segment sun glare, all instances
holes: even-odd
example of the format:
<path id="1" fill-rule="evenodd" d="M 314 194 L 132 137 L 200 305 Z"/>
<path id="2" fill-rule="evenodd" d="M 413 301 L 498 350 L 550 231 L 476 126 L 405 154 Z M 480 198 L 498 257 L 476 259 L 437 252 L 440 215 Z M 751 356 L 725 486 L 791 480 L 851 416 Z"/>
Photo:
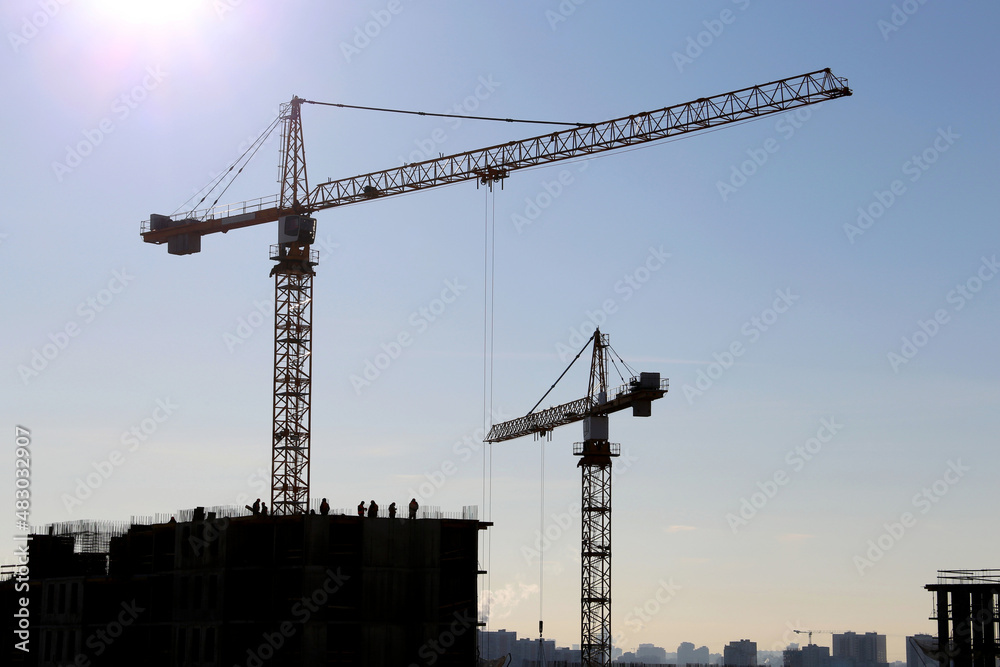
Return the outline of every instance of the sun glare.
<path id="1" fill-rule="evenodd" d="M 95 0 L 94 7 L 109 20 L 115 20 L 134 24 L 151 25 L 165 25 L 192 20 L 205 11 L 207 4 L 202 0 Z"/>

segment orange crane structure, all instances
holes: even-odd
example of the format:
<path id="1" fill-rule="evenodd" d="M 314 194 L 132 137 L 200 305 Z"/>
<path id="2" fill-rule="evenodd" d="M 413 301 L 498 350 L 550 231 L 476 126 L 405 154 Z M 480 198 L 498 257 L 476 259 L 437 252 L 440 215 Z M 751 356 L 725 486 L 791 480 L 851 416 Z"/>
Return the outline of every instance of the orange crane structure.
<path id="1" fill-rule="evenodd" d="M 518 170 L 598 154 L 766 116 L 852 94 L 847 82 L 825 69 L 688 102 L 461 153 L 308 186 L 301 111 L 304 104 L 325 104 L 295 97 L 281 107 L 281 181 L 279 194 L 231 205 L 213 207 L 170 216 L 154 214 L 140 225 L 144 242 L 167 245 L 169 254 L 182 255 L 200 252 L 202 236 L 278 221 L 278 238 L 270 253 L 275 281 L 275 315 L 271 506 L 274 514 L 305 513 L 308 509 L 310 478 L 310 424 L 312 329 L 312 283 L 319 257 L 310 245 L 315 241 L 316 222 L 312 215 L 324 210 L 469 180 L 491 186 Z M 601 620 L 597 635 L 583 636 L 583 646 L 596 647 L 588 664 L 608 664 L 610 660 L 608 629 Z"/>

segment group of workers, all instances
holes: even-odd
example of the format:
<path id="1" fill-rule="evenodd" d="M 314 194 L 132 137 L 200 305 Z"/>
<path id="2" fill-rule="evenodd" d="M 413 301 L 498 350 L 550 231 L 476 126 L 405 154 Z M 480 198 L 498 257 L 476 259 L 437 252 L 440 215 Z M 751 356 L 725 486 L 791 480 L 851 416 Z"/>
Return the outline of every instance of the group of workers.
<path id="1" fill-rule="evenodd" d="M 252 512 L 254 516 L 267 516 L 268 513 L 266 503 L 263 503 L 259 498 L 255 500 L 252 506 L 247 506 Z M 367 514 L 368 518 L 377 518 L 379 507 L 375 500 L 371 500 L 367 509 Z M 419 505 L 415 498 L 412 498 L 409 504 L 409 518 L 415 520 Z M 326 498 L 322 498 L 320 506 L 320 515 L 328 515 L 330 511 L 330 506 Z M 397 510 L 396 503 L 394 502 L 388 506 L 389 518 L 396 518 Z M 364 517 L 366 513 L 365 502 L 361 501 L 358 506 L 358 516 Z M 315 513 L 311 509 L 309 513 Z"/>
<path id="2" fill-rule="evenodd" d="M 371 500 L 366 511 L 364 500 L 358 504 L 358 516 L 364 517 L 367 511 L 368 518 L 378 518 L 379 507 L 375 500 Z M 419 505 L 415 498 L 412 498 L 409 504 L 409 519 L 415 519 Z M 396 503 L 392 502 L 388 508 L 389 518 L 396 518 L 397 510 Z"/>

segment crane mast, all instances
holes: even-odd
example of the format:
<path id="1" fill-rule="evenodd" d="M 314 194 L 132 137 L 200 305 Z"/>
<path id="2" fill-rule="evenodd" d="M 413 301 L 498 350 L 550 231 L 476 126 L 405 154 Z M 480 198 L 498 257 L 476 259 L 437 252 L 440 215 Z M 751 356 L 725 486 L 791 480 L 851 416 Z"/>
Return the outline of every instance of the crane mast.
<path id="1" fill-rule="evenodd" d="M 607 401 L 607 358 L 608 336 L 597 329 L 594 334 L 591 370 L 588 385 L 588 395 L 596 398 L 595 405 L 584 419 L 584 441 L 574 446 L 574 454 L 580 457 L 578 464 L 582 474 L 581 497 L 581 660 L 583 665 L 605 665 L 611 662 L 611 512 L 611 481 L 612 459 L 620 454 L 620 445 L 609 443 L 608 414 L 601 409 Z"/>
<path id="2" fill-rule="evenodd" d="M 271 269 L 275 280 L 275 313 L 272 466 L 271 509 L 274 514 L 299 514 L 308 512 L 310 437 L 312 313 L 313 266 L 317 265 L 316 253 L 306 245 L 288 248 L 280 244 L 272 247 L 271 259 L 279 262 Z"/>
<path id="3" fill-rule="evenodd" d="M 271 247 L 270 258 L 277 263 L 270 271 L 275 280 L 274 382 L 273 387 L 271 512 L 279 515 L 307 513 L 310 483 L 311 416 L 312 316 L 314 266 L 318 265 L 318 254 L 309 247 L 315 239 L 315 220 L 299 213 L 305 210 L 299 198 L 308 192 L 308 186 L 301 116 L 301 99 L 296 97 L 281 107 L 282 127 L 282 145 L 280 201 L 283 209 L 298 212 L 279 219 L 279 243 Z"/>
<path id="4" fill-rule="evenodd" d="M 184 255 L 200 252 L 202 236 L 277 221 L 279 242 L 270 248 L 275 282 L 275 333 L 271 501 L 274 514 L 306 513 L 309 496 L 310 419 L 312 339 L 312 283 L 319 255 L 311 249 L 316 230 L 313 212 L 470 180 L 492 185 L 518 170 L 672 138 L 851 95 L 847 82 L 824 69 L 693 101 L 466 152 L 318 184 L 310 189 L 308 185 L 300 106 L 313 102 L 296 97 L 282 107 L 281 189 L 278 195 L 171 216 L 153 214 L 139 228 L 144 243 L 167 244 L 169 254 Z M 583 474 L 583 594 L 582 644 L 585 666 L 610 664 L 610 464 L 619 447 L 607 441 L 607 414 L 631 406 L 635 415 L 648 417 L 650 403 L 667 391 L 657 374 L 642 374 L 624 387 L 608 392 L 604 347 L 607 341 L 596 331 L 588 397 L 496 426 L 486 440 L 494 443 L 530 433 L 543 434 L 562 424 L 584 420 L 584 441 L 573 447 Z"/>

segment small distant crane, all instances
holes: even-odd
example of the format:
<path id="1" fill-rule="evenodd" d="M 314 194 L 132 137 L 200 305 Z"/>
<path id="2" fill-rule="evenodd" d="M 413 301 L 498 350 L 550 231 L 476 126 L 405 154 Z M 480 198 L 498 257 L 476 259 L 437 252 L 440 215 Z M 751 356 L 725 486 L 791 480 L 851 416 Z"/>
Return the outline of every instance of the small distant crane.
<path id="1" fill-rule="evenodd" d="M 799 630 L 794 630 L 795 633 L 800 634 L 807 634 L 808 638 L 808 644 L 812 646 L 812 637 L 813 633 L 826 634 L 838 634 L 830 631 Z"/>

